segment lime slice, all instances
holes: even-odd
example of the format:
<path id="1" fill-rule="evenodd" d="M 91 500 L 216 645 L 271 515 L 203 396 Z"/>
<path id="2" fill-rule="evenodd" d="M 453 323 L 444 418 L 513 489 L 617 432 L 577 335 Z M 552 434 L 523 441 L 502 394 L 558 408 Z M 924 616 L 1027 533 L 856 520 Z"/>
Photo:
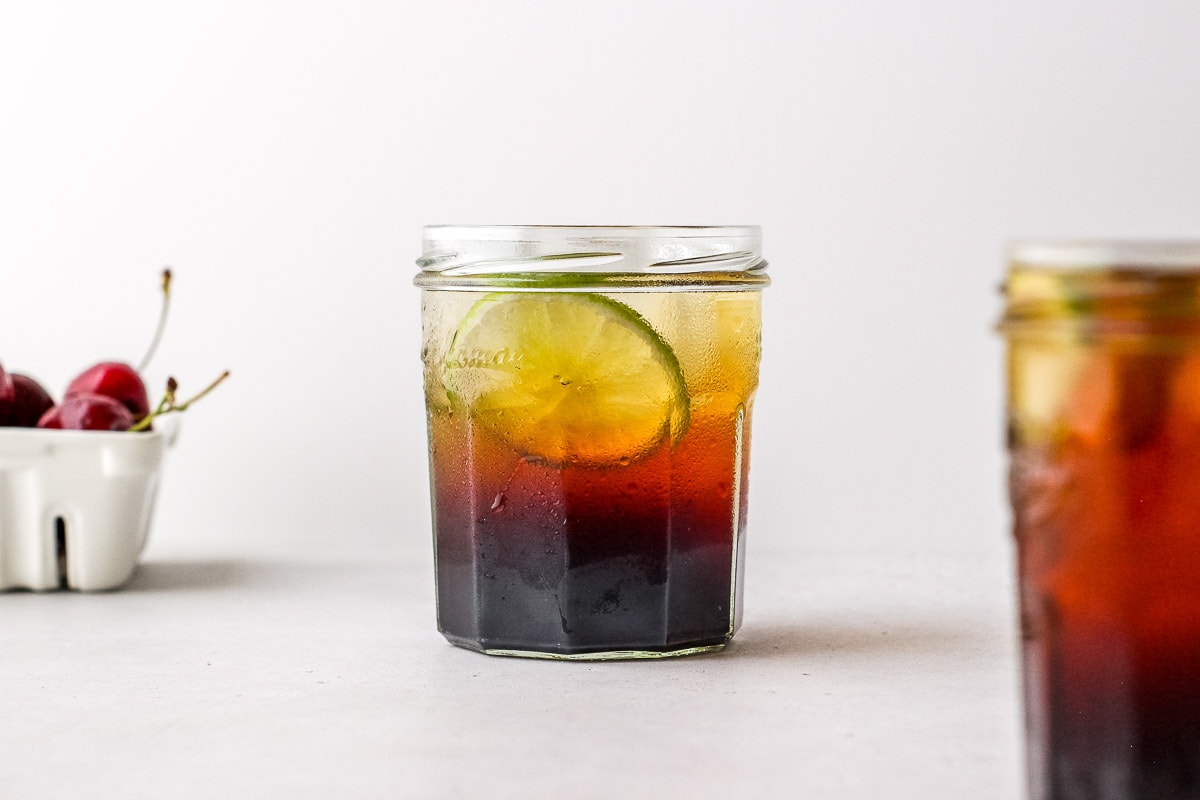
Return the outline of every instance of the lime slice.
<path id="1" fill-rule="evenodd" d="M 678 441 L 688 424 L 688 402 L 684 378 L 673 350 L 642 317 L 625 305 L 599 295 L 576 293 L 493 293 L 477 301 L 459 326 L 447 354 L 443 380 L 452 401 L 523 454 L 557 464 L 605 465 L 631 462 L 651 453 L 663 440 Z"/>

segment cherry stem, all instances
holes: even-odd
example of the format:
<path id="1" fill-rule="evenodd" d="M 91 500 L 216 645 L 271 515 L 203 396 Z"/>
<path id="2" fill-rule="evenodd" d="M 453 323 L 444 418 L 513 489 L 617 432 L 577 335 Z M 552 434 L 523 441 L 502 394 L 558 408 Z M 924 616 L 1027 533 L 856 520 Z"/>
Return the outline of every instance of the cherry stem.
<path id="1" fill-rule="evenodd" d="M 177 385 L 172 378 L 168 380 L 168 395 L 171 399 L 171 410 L 179 412 L 185 411 L 190 405 L 196 402 L 210 393 L 225 380 L 230 376 L 230 371 L 226 370 L 200 392 L 185 402 L 178 404 L 174 404 L 174 390 L 177 389 Z"/>
<path id="2" fill-rule="evenodd" d="M 226 370 L 205 388 L 194 396 L 181 403 L 176 402 L 177 382 L 173 377 L 168 379 L 165 393 L 155 409 L 131 427 L 129 431 L 136 432 L 146 430 L 155 418 L 170 413 L 180 413 L 187 410 L 190 406 L 210 393 L 225 380 L 230 376 L 230 371 Z"/>
<path id="3" fill-rule="evenodd" d="M 170 286 L 172 275 L 170 268 L 165 268 L 162 273 L 161 291 L 163 296 L 158 323 L 152 340 L 146 352 L 137 367 L 136 371 L 141 374 L 150 363 L 158 347 L 164 332 L 169 309 L 170 293 Z"/>

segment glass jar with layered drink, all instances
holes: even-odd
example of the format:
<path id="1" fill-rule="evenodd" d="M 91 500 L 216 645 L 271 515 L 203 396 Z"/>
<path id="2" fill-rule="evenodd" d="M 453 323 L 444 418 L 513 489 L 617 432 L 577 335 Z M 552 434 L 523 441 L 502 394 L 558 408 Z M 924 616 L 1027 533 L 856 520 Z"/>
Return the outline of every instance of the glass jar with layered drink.
<path id="1" fill-rule="evenodd" d="M 739 623 L 752 405 L 758 381 L 761 290 L 767 283 L 758 227 L 427 227 L 418 285 L 422 288 L 424 380 L 427 406 L 439 629 L 455 644 L 493 654 L 572 658 L 657 657 L 720 649 Z"/>
<path id="2" fill-rule="evenodd" d="M 1200 243 L 1103 243 L 1022 244 L 1012 248 L 1003 331 L 1008 340 L 1010 481 L 1018 559 L 1030 780 L 1033 798 L 1200 799 Z"/>

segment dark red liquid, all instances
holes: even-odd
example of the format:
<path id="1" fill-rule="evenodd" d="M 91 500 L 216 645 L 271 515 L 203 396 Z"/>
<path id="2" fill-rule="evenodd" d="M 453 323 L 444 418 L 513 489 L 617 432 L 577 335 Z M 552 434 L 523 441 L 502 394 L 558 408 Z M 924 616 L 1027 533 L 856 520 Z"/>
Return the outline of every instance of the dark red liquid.
<path id="1" fill-rule="evenodd" d="M 439 627 L 453 643 L 483 650 L 512 650 L 571 655 L 626 651 L 662 652 L 724 644 L 734 631 L 738 593 L 736 566 L 745 506 L 746 422 L 738 407 L 720 408 L 694 409 L 688 431 L 676 446 L 664 441 L 652 455 L 630 464 L 602 467 L 554 466 L 522 458 L 499 439 L 455 412 L 431 417 L 431 429 Z"/>
<path id="2" fill-rule="evenodd" d="M 1090 798 L 1177 800 L 1200 798 L 1200 356 L 1136 352 L 1100 353 L 1085 372 L 1062 420 L 1062 436 L 1053 443 L 1014 443 L 1012 485 L 1019 552 L 1032 796 L 1063 800 Z"/>

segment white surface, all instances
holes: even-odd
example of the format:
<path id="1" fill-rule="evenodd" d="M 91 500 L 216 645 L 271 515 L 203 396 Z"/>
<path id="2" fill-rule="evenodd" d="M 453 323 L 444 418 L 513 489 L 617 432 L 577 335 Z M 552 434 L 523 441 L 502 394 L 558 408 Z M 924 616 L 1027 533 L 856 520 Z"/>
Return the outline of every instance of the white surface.
<path id="1" fill-rule="evenodd" d="M 431 565 L 421 557 L 152 560 L 143 567 L 127 590 L 106 595 L 6 594 L 0 628 L 0 797 L 321 798 L 735 797 L 924 800 L 932 797 L 1017 798 L 1021 780 L 1008 564 L 1001 558 L 884 559 L 848 556 L 801 559 L 751 548 L 746 623 L 731 647 L 721 654 L 655 662 L 564 663 L 490 657 L 448 646 L 433 628 Z"/>
<path id="2" fill-rule="evenodd" d="M 503 2 L 44 2 L 0 4 L 0 270 L 4 280 L 0 363 L 41 377 L 56 391 L 95 359 L 140 356 L 157 314 L 157 269 L 175 266 L 177 298 L 163 350 L 151 370 L 152 392 L 174 373 L 187 393 L 229 366 L 233 379 L 193 411 L 161 497 L 162 536 L 220 546 L 386 545 L 407 522 L 424 532 L 427 508 L 416 292 L 410 284 L 423 223 L 761 223 L 775 282 L 765 295 L 765 353 L 754 449 L 756 541 L 823 551 L 995 553 L 1005 542 L 1001 462 L 1000 345 L 992 333 L 1005 241 L 1022 236 L 1196 235 L 1200 211 L 1198 3 L 1176 0 L 962 2 L 619 0 L 601 3 Z"/>

